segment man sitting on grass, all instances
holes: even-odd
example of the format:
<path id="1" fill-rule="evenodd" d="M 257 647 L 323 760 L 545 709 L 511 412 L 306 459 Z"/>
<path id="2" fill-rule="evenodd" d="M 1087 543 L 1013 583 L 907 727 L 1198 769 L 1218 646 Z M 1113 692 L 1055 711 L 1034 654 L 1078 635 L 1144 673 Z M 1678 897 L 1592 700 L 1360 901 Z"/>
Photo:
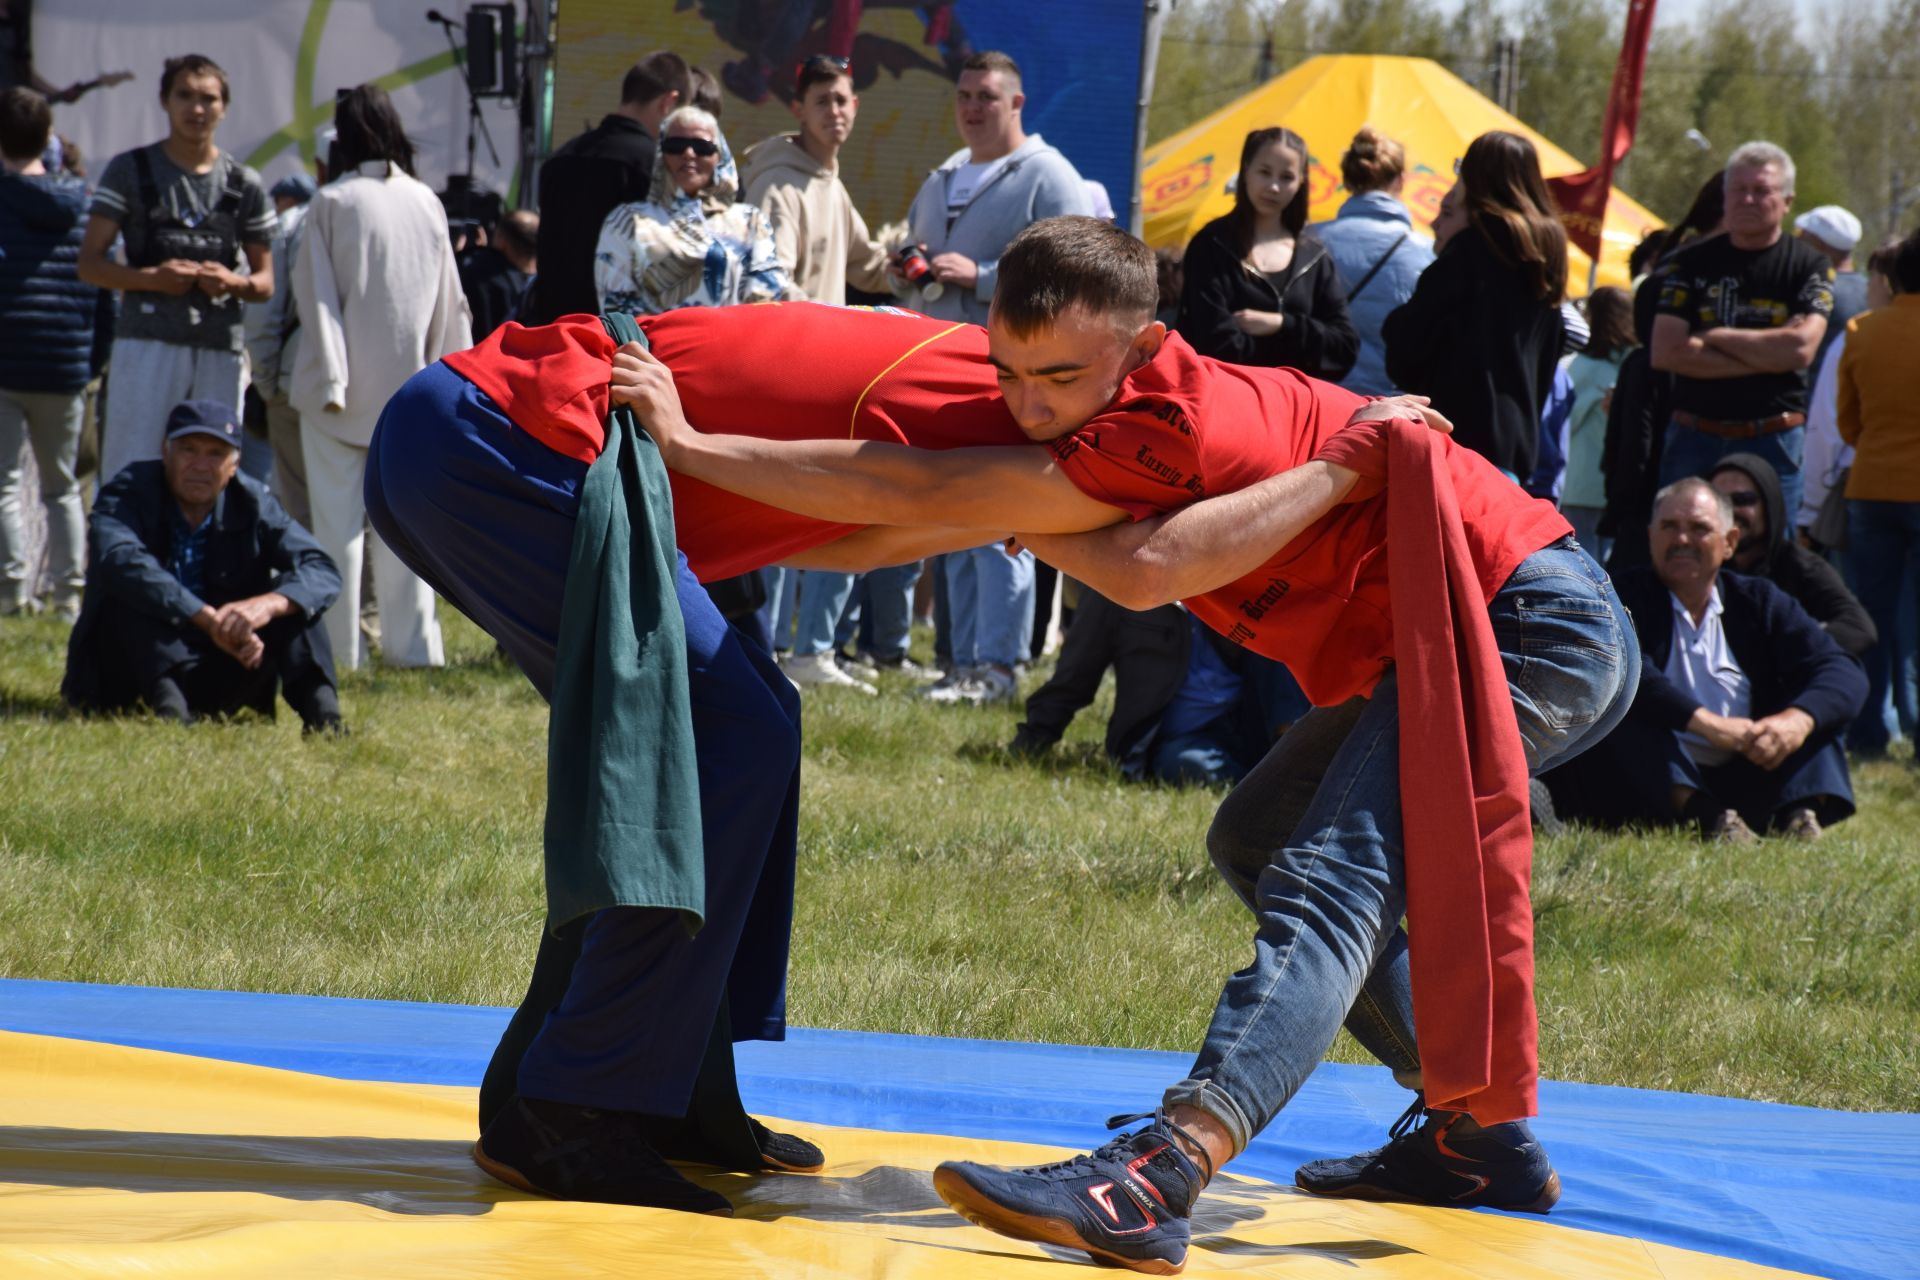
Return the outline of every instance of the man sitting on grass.
<path id="1" fill-rule="evenodd" d="M 174 407 L 167 421 L 161 461 L 129 464 L 100 491 L 90 522 L 90 562 L 79 618 L 70 638 L 62 697 L 79 710 L 118 710 L 142 704 L 162 718 L 188 723 L 197 716 L 229 714 L 244 708 L 272 717 L 277 688 L 310 731 L 342 728 L 330 647 L 319 619 L 341 590 L 337 569 L 307 531 L 291 519 L 261 484 L 237 472 L 242 428 L 235 410 L 220 402 L 188 400 Z"/>
<path id="2" fill-rule="evenodd" d="M 1536 1109 L 1525 774 L 1602 738 L 1627 710 L 1639 667 L 1630 623 L 1607 581 L 1549 505 L 1528 500 L 1479 457 L 1409 424 L 1366 421 L 1409 415 L 1290 371 L 1241 368 L 1201 358 L 1154 320 L 1155 261 L 1141 242 L 1093 219 L 1058 218 L 1034 225 L 1004 255 L 985 343 L 1000 393 L 1029 446 L 935 450 L 873 442 L 858 407 L 836 439 L 792 427 L 777 396 L 738 434 L 744 414 L 706 414 L 707 383 L 681 401 L 681 366 L 663 341 L 615 357 L 614 399 L 632 404 L 679 476 L 825 521 L 1008 531 L 1058 567 L 1131 608 L 1178 599 L 1231 640 L 1286 663 L 1311 698 L 1341 723 L 1304 735 L 1327 755 L 1296 763 L 1325 777 L 1300 812 L 1286 738 L 1225 802 L 1209 840 L 1258 919 L 1255 962 L 1228 980 L 1196 1065 L 1137 1129 L 1084 1158 L 1025 1170 L 943 1164 L 935 1188 L 963 1215 L 1006 1234 L 1082 1248 L 1103 1262 L 1164 1274 L 1183 1266 L 1194 1200 L 1214 1173 L 1270 1121 L 1318 1062 L 1343 1021 L 1419 1095 L 1386 1148 L 1302 1168 L 1299 1184 L 1321 1194 L 1547 1210 L 1559 1183 L 1523 1120 Z M 1401 770 L 1402 737 L 1422 752 Z M 1413 952 L 1398 925 L 1404 910 L 1413 922 Z M 828 364 L 794 355 L 791 370 Z M 978 393 L 954 388 L 956 407 Z"/>
<path id="3" fill-rule="evenodd" d="M 1725 491 L 1704 479 L 1686 477 L 1658 494 L 1649 536 L 1655 564 L 1624 573 L 1619 588 L 1632 610 L 1643 656 L 1642 682 L 1628 717 L 1595 751 L 1546 777 L 1559 815 L 1604 824 L 1694 824 L 1706 838 L 1752 845 L 1765 830 L 1808 842 L 1855 811 L 1842 736 L 1867 697 L 1867 679 L 1860 666 L 1798 602 L 1765 578 L 1723 571 L 1740 541 L 1734 505 Z"/>

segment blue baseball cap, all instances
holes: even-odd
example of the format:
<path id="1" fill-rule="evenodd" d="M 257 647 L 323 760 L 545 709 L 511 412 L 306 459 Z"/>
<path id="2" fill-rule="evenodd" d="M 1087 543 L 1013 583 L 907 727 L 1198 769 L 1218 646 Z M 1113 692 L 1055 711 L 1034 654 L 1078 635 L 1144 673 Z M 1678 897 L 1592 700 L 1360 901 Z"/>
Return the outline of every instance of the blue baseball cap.
<path id="1" fill-rule="evenodd" d="M 276 198 L 290 198 L 301 204 L 308 203 L 317 191 L 317 184 L 312 177 L 304 173 L 294 173 L 275 182 L 270 189 L 269 195 Z"/>
<path id="2" fill-rule="evenodd" d="M 213 436 L 239 450 L 242 443 L 242 431 L 238 414 L 230 407 L 220 402 L 208 400 L 187 400 L 176 405 L 170 413 L 166 424 L 165 438 L 171 440 L 184 435 L 198 433 Z"/>

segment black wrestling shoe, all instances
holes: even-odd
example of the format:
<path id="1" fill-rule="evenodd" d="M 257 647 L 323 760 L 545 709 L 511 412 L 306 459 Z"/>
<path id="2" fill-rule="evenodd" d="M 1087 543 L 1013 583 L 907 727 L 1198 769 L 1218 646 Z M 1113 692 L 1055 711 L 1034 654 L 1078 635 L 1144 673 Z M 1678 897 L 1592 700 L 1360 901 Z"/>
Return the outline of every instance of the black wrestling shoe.
<path id="1" fill-rule="evenodd" d="M 1418 1095 L 1413 1104 L 1393 1126 L 1386 1146 L 1348 1157 L 1309 1162 L 1296 1171 L 1296 1186 L 1325 1197 L 1411 1202 L 1442 1206 L 1481 1206 L 1546 1214 L 1561 1196 L 1560 1180 L 1525 1122 L 1492 1125 L 1469 1137 L 1454 1131 L 1463 1113 L 1428 1109 Z"/>
<path id="2" fill-rule="evenodd" d="M 706 1165 L 731 1172 L 765 1172 L 816 1173 L 825 1167 L 825 1155 L 819 1147 L 794 1135 L 775 1132 L 752 1116 L 746 1116 L 746 1139 L 753 1144 L 750 1151 L 741 1141 L 717 1141 L 693 1122 L 648 1120 L 647 1135 L 654 1150 L 666 1160 Z"/>
<path id="3" fill-rule="evenodd" d="M 1175 1136 L 1186 1136 L 1163 1113 L 1114 1117 L 1109 1129 L 1146 1118 L 1152 1122 L 1134 1133 L 1124 1134 L 1089 1154 L 1046 1165 L 1012 1169 L 967 1162 L 946 1162 L 936 1168 L 933 1189 L 952 1209 L 973 1223 L 1015 1239 L 1049 1243 L 1086 1252 L 1099 1264 L 1155 1275 L 1176 1275 L 1184 1268 L 1190 1237 L 1190 1219 L 1194 1201 L 1209 1177 L 1179 1149 Z"/>
<path id="4" fill-rule="evenodd" d="M 489 1175 L 514 1188 L 559 1199 L 633 1205 L 723 1216 L 731 1216 L 733 1207 L 723 1196 L 690 1182 L 663 1159 L 643 1136 L 645 1116 L 515 1096 L 488 1126 L 472 1149 L 473 1162 Z"/>

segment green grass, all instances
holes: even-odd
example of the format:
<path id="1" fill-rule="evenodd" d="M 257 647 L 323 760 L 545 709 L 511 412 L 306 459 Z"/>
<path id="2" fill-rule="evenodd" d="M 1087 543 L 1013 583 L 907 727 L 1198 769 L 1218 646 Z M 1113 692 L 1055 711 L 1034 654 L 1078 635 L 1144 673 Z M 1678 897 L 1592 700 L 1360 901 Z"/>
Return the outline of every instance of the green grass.
<path id="1" fill-rule="evenodd" d="M 448 669 L 350 675 L 342 691 L 351 737 L 305 741 L 293 717 L 181 729 L 140 720 L 78 721 L 56 710 L 65 629 L 48 620 L 0 620 L 0 976 L 510 1004 L 522 993 L 542 912 L 539 865 L 546 709 L 475 629 L 448 616 Z M 998 751 L 1019 717 L 1012 709 L 928 708 L 891 685 L 883 698 L 809 694 L 791 1014 L 800 1025 L 1191 1050 L 1201 1036 L 1222 978 L 1250 956 L 1248 919 L 1208 868 L 1201 839 L 1218 794 L 1127 786 L 1099 756 L 1104 698 L 1043 766 L 1012 762 Z M 1540 842 L 1536 873 L 1543 1070 L 1552 1077 L 1864 1109 L 1920 1110 L 1920 875 L 1914 867 L 1920 788 L 1904 761 L 1858 769 L 1862 814 L 1811 849 L 1772 841 L 1755 851 L 1709 846 L 1673 834 L 1607 838 L 1587 831 Z M 1344 1037 L 1333 1056 L 1366 1060 Z"/>

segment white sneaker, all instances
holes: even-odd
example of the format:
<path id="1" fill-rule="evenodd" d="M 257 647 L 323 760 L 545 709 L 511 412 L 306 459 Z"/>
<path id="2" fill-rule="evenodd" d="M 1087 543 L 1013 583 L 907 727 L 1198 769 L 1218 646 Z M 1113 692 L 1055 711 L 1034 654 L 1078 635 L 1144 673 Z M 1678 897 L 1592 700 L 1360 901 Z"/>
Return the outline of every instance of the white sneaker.
<path id="1" fill-rule="evenodd" d="M 801 687 L 836 687 L 857 690 L 868 695 L 875 695 L 879 692 L 874 685 L 854 677 L 841 670 L 830 653 L 790 656 L 782 666 L 790 681 Z"/>
<path id="2" fill-rule="evenodd" d="M 878 671 L 874 664 L 862 657 L 854 658 L 841 653 L 833 653 L 834 660 L 843 672 L 855 678 L 871 682 L 877 676 Z"/>
<path id="3" fill-rule="evenodd" d="M 903 657 L 897 660 L 889 661 L 877 659 L 870 654 L 862 653 L 861 658 L 875 667 L 877 671 L 891 672 L 918 681 L 932 681 L 942 678 L 943 674 L 939 669 L 919 664 L 909 657 Z"/>
<path id="4" fill-rule="evenodd" d="M 955 666 L 940 677 L 937 681 L 918 690 L 919 696 L 933 702 L 952 702 L 961 700 L 960 689 L 970 682 L 974 674 L 974 668 L 965 666 Z"/>

